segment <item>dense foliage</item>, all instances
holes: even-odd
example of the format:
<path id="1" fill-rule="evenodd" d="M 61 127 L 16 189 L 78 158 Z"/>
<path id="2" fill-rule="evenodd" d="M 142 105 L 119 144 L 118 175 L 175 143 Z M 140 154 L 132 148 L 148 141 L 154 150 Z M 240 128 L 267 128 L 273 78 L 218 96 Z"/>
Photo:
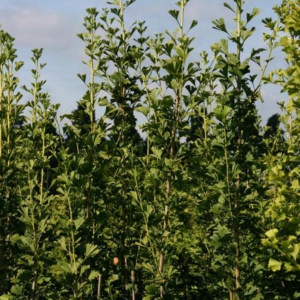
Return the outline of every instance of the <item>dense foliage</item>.
<path id="1" fill-rule="evenodd" d="M 148 37 L 145 22 L 133 23 L 129 29 L 125 27 L 124 18 L 127 6 L 134 5 L 135 0 L 113 0 L 100 16 L 96 8 L 88 9 L 84 22 L 85 32 L 77 35 L 84 43 L 89 75 L 77 74 L 87 89 L 75 110 L 61 118 L 69 120 L 61 131 L 57 116 L 58 105 L 51 104 L 50 96 L 42 91 L 45 81 L 40 79 L 45 64 L 41 63 L 42 49 L 33 50 L 32 86 L 21 89 L 31 94 L 31 100 L 23 105 L 17 73 L 24 63 L 18 61 L 13 39 L 5 30 L 0 33 L 0 299 L 208 299 L 300 299 L 300 269 L 299 252 L 300 216 L 299 191 L 300 107 L 299 102 L 300 74 L 300 0 L 283 0 L 281 6 L 274 7 L 278 20 L 265 19 L 265 45 L 258 49 L 249 49 L 248 42 L 256 28 L 248 26 L 259 13 L 257 7 L 250 12 L 243 12 L 244 1 L 236 0 L 224 5 L 232 14 L 237 29 L 230 33 L 223 18 L 213 21 L 214 28 L 224 33 L 226 37 L 211 46 L 211 55 L 202 51 L 198 61 L 191 62 L 193 38 L 188 34 L 198 23 L 194 20 L 186 28 L 184 17 L 189 0 L 179 0 L 176 4 L 178 8 L 168 11 L 177 23 L 174 32 L 157 33 L 154 37 Z M 263 128 L 255 104 L 262 98 L 260 90 L 263 83 L 280 85 L 289 96 L 288 104 L 279 103 L 283 114 L 272 116 Z M 266 73 L 266 68 L 272 60 L 272 51 L 279 46 L 286 60 L 286 68 Z M 137 113 L 143 114 L 147 121 L 140 126 L 143 136 L 137 130 Z M 105 108 L 105 114 L 97 119 L 95 109 L 100 106 Z M 268 58 L 262 62 L 260 56 L 265 50 Z M 98 34 L 99 29 L 105 32 L 104 37 Z"/>

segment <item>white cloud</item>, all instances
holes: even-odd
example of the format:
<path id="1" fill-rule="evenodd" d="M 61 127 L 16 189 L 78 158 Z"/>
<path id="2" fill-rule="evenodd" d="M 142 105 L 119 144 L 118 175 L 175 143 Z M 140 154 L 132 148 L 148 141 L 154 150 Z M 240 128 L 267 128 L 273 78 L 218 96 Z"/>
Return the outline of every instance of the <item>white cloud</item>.
<path id="1" fill-rule="evenodd" d="M 64 18 L 58 13 L 47 11 L 34 7 L 23 8 L 22 6 L 17 8 L 0 9 L 0 16 L 2 27 L 5 31 L 7 31 L 16 39 L 16 43 L 19 47 L 40 48 L 50 48 L 54 49 L 69 46 L 76 41 L 75 33 L 77 28 L 80 28 L 78 22 L 75 24 L 70 24 L 70 19 Z"/>

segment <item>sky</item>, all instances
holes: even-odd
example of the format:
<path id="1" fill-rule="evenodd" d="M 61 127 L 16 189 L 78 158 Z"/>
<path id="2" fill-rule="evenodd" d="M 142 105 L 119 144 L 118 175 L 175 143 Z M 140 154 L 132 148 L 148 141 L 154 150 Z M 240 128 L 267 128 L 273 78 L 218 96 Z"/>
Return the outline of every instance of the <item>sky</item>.
<path id="1" fill-rule="evenodd" d="M 40 62 L 46 62 L 47 66 L 42 71 L 41 79 L 47 80 L 44 91 L 49 92 L 53 103 L 61 103 L 59 114 L 69 113 L 76 108 L 76 101 L 80 100 L 86 89 L 76 73 L 88 73 L 88 67 L 81 62 L 85 59 L 84 52 L 84 43 L 75 35 L 84 31 L 83 20 L 86 15 L 86 8 L 95 7 L 101 12 L 102 8 L 109 7 L 107 1 L 101 0 L 0 0 L 0 23 L 3 29 L 15 38 L 15 46 L 18 50 L 18 60 L 24 61 L 25 65 L 18 73 L 22 84 L 30 85 L 31 79 L 30 70 L 34 67 L 30 59 L 32 55 L 31 49 L 44 48 L 43 56 Z M 198 20 L 198 25 L 190 33 L 190 37 L 195 37 L 193 57 L 198 58 L 198 54 L 204 50 L 211 53 L 210 46 L 226 36 L 212 28 L 212 21 L 221 17 L 232 26 L 233 13 L 223 6 L 224 0 L 190 0 L 187 6 L 185 19 L 187 24 L 193 20 Z M 178 8 L 174 3 L 180 0 L 137 0 L 126 10 L 125 19 L 127 26 L 136 21 L 146 21 L 148 35 L 152 36 L 156 33 L 160 33 L 168 29 L 172 32 L 176 25 L 175 20 L 168 14 L 169 10 Z M 281 0 L 245 0 L 244 12 L 251 12 L 254 6 L 260 8 L 261 12 L 250 24 L 257 29 L 249 44 L 251 48 L 244 49 L 250 51 L 252 47 L 256 48 L 265 47 L 263 40 L 264 27 L 261 20 L 267 17 L 275 17 L 272 7 L 281 3 Z M 285 100 L 287 95 L 280 94 L 280 88 L 269 85 L 263 87 L 262 91 L 265 102 L 257 105 L 260 114 L 264 121 L 274 113 L 280 112 L 277 102 Z M 274 53 L 275 57 L 270 68 L 277 69 L 284 66 L 283 54 L 278 50 Z M 234 0 L 227 0 L 228 4 L 234 7 Z M 24 94 L 24 99 L 28 100 L 29 95 Z"/>

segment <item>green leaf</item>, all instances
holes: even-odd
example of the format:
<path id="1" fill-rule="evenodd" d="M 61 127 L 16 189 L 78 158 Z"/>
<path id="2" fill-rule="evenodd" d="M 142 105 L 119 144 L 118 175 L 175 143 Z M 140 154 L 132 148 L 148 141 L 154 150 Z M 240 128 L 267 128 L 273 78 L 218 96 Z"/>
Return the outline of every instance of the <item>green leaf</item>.
<path id="1" fill-rule="evenodd" d="M 110 156 L 107 152 L 103 151 L 99 151 L 99 156 L 104 159 L 106 160 L 110 158 Z"/>
<path id="2" fill-rule="evenodd" d="M 68 263 L 64 261 L 58 263 L 60 264 L 58 265 L 53 266 L 53 270 L 64 273 L 68 273 L 72 274 L 73 272 L 73 270 L 72 265 L 71 265 Z"/>
<path id="3" fill-rule="evenodd" d="M 184 60 L 185 58 L 185 51 L 181 48 L 183 47 L 180 47 L 179 45 L 175 47 L 177 53 L 179 57 L 183 58 Z"/>
<path id="4" fill-rule="evenodd" d="M 145 297 L 142 299 L 149 300 L 153 299 L 157 293 L 157 287 L 154 285 L 149 285 L 145 287 L 145 291 L 146 297 Z"/>
<path id="5" fill-rule="evenodd" d="M 224 32 L 228 34 L 228 33 L 225 23 L 224 18 L 219 18 L 221 19 L 218 19 L 214 21 L 211 22 L 215 25 L 213 28 Z"/>
<path id="6" fill-rule="evenodd" d="M 260 11 L 258 8 L 253 8 L 252 12 L 250 14 L 248 13 L 247 12 L 246 17 L 247 23 L 248 23 L 261 12 Z"/>
<path id="7" fill-rule="evenodd" d="M 175 276 L 173 275 L 178 274 L 177 270 L 172 266 L 170 266 L 168 270 L 167 275 L 168 278 L 172 278 L 172 276 Z"/>
<path id="8" fill-rule="evenodd" d="M 23 292 L 23 287 L 21 285 L 15 284 L 17 285 L 12 286 L 11 291 L 14 295 L 21 296 Z"/>
<path id="9" fill-rule="evenodd" d="M 0 295 L 0 300 L 8 300 L 13 299 L 13 297 L 8 295 L 2 295 L 1 297 Z"/>
<path id="10" fill-rule="evenodd" d="M 282 263 L 278 261 L 271 258 L 269 261 L 268 265 L 269 269 L 270 269 L 274 272 L 279 271 L 281 269 Z"/>
<path id="11" fill-rule="evenodd" d="M 231 111 L 232 110 L 229 106 L 225 106 L 225 105 L 223 106 L 218 106 L 215 110 L 215 114 L 218 120 L 222 121 L 223 122 L 224 122 L 228 115 Z"/>
<path id="12" fill-rule="evenodd" d="M 143 106 L 139 106 L 135 108 L 135 111 L 137 111 L 141 113 L 145 116 L 147 117 L 149 115 L 150 109 L 149 107 Z"/>
<path id="13" fill-rule="evenodd" d="M 289 263 L 284 263 L 284 267 L 288 273 L 289 272 L 297 271 L 297 268 L 296 268 Z"/>
<path id="14" fill-rule="evenodd" d="M 44 218 L 46 219 L 42 219 L 39 223 L 39 230 L 42 234 L 44 232 L 46 227 L 46 223 L 48 219 L 49 218 Z"/>
<path id="15" fill-rule="evenodd" d="M 22 61 L 18 61 L 20 62 L 16 62 L 15 65 L 15 71 L 17 72 L 24 64 L 24 62 Z"/>
<path id="16" fill-rule="evenodd" d="M 193 28 L 198 25 L 198 21 L 194 20 L 193 20 L 188 31 L 189 31 Z"/>
<path id="17" fill-rule="evenodd" d="M 138 196 L 136 191 L 130 191 L 129 194 L 137 203 L 138 200 Z"/>
<path id="18" fill-rule="evenodd" d="M 272 239 L 276 238 L 277 232 L 278 234 L 278 229 L 272 229 L 270 230 L 265 233 L 268 238 Z"/>
<path id="19" fill-rule="evenodd" d="M 177 10 L 169 10 L 168 13 L 178 22 L 179 11 Z"/>
<path id="20" fill-rule="evenodd" d="M 79 74 L 78 72 L 77 76 L 85 83 L 86 83 L 86 74 Z"/>
<path id="21" fill-rule="evenodd" d="M 158 159 L 161 159 L 162 154 L 162 150 L 155 148 L 157 147 L 152 147 L 151 150 L 153 154 L 151 155 Z"/>
<path id="22" fill-rule="evenodd" d="M 300 248 L 300 244 L 295 244 L 293 248 L 293 252 L 292 250 L 291 254 L 295 261 L 296 261 L 299 253 Z"/>
<path id="23" fill-rule="evenodd" d="M 82 225 L 85 221 L 85 218 L 78 218 L 80 219 L 76 219 L 74 222 L 74 224 L 77 231 Z"/>
<path id="24" fill-rule="evenodd" d="M 88 278 L 90 281 L 98 277 L 99 276 L 99 272 L 94 270 L 92 271 L 91 271 Z"/>
<path id="25" fill-rule="evenodd" d="M 86 246 L 85 256 L 86 258 L 95 256 L 95 255 L 99 253 L 100 251 L 97 247 L 96 245 L 88 244 Z"/>
<path id="26" fill-rule="evenodd" d="M 115 281 L 119 280 L 119 275 L 117 274 L 112 274 L 107 281 L 108 283 L 109 284 L 110 284 Z"/>
<path id="27" fill-rule="evenodd" d="M 225 2 L 223 4 L 226 8 L 230 9 L 234 14 L 235 12 L 231 6 L 229 6 L 229 4 Z"/>
<path id="28" fill-rule="evenodd" d="M 229 55 L 228 50 L 228 40 L 224 39 L 221 39 L 219 43 L 214 43 L 211 47 L 212 50 L 214 51 L 218 54 L 220 52 L 226 54 L 224 55 Z"/>
<path id="29" fill-rule="evenodd" d="M 286 106 L 287 111 L 289 112 L 293 112 L 295 109 L 295 107 L 294 102 L 292 98 L 290 98 Z"/>
<path id="30" fill-rule="evenodd" d="M 61 237 L 58 242 L 59 242 L 60 245 L 63 250 L 67 251 L 66 245 L 66 241 L 65 237 Z"/>

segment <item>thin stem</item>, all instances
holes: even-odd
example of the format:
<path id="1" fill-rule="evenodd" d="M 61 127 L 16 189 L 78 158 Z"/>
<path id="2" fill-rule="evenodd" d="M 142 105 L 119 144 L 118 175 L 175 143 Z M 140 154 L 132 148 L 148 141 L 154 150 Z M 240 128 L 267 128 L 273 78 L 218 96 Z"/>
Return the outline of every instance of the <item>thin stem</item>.
<path id="1" fill-rule="evenodd" d="M 98 282 L 97 295 L 97 300 L 100 300 L 101 296 L 101 286 L 102 278 L 102 274 L 99 274 L 98 278 Z"/>
<path id="2" fill-rule="evenodd" d="M 11 97 L 12 95 L 11 86 L 9 83 L 9 87 L 7 91 L 7 127 L 7 142 L 8 146 L 10 143 L 10 139 L 11 131 L 10 133 L 11 113 L 11 104 L 12 100 Z M 12 76 L 12 66 L 10 62 L 8 65 L 8 78 L 11 78 Z M 11 151 L 10 147 L 9 146 L 8 149 L 8 155 Z"/>
<path id="3" fill-rule="evenodd" d="M 140 205 L 141 210 L 142 212 L 145 225 L 146 233 L 147 238 L 151 248 L 152 256 L 154 260 L 154 262 L 157 268 L 159 268 L 159 266 L 156 259 L 156 252 L 152 241 L 148 224 L 148 218 L 149 216 L 144 213 L 143 204 L 143 202 L 140 196 L 139 195 L 139 185 L 136 176 L 134 177 L 135 181 L 135 188 L 137 195 L 138 202 Z M 154 197 L 155 199 L 155 194 Z"/>
<path id="4" fill-rule="evenodd" d="M 183 37 L 184 33 L 184 19 L 185 5 L 186 5 L 185 1 L 182 0 L 181 3 L 181 12 L 180 27 L 180 36 Z"/>
<path id="5" fill-rule="evenodd" d="M 133 269 L 131 272 L 132 291 L 132 300 L 135 300 L 135 273 Z"/>
<path id="6" fill-rule="evenodd" d="M 38 246 L 38 241 L 37 234 L 35 226 L 35 222 L 34 209 L 35 206 L 33 194 L 33 189 L 34 188 L 30 188 L 29 194 L 30 198 L 30 204 L 31 224 L 33 234 L 34 248 L 35 253 L 34 254 L 35 257 Z M 37 278 L 37 263 L 36 259 L 34 256 L 35 263 L 35 267 L 33 280 L 31 290 L 31 300 L 34 300 L 35 298 L 35 294 Z M 30 187 L 33 185 L 31 185 L 32 179 L 30 178 L 30 174 L 33 170 L 33 165 L 28 171 L 28 183 Z"/>
<path id="7" fill-rule="evenodd" d="M 37 270 L 35 270 L 34 273 L 34 278 L 32 283 L 31 294 L 30 300 L 35 300 L 36 289 L 37 277 Z"/>
<path id="8" fill-rule="evenodd" d="M 166 230 L 168 225 L 168 221 L 169 211 L 167 204 L 165 207 L 164 216 L 164 224 L 163 229 L 165 233 Z M 160 257 L 159 271 L 161 276 L 163 275 L 163 270 L 164 258 L 164 254 L 162 251 Z M 163 298 L 164 298 L 165 290 L 163 285 L 161 285 L 160 290 L 160 297 Z"/>
<path id="9" fill-rule="evenodd" d="M 234 238 L 236 247 L 235 260 L 235 290 L 239 289 L 241 285 L 240 278 L 240 270 L 239 266 L 240 262 L 240 242 L 239 223 L 238 219 L 239 213 L 240 188 L 240 174 L 237 174 L 236 179 L 236 191 L 234 209 Z M 238 62 L 240 62 L 241 58 L 242 45 L 241 44 L 241 28 L 242 24 L 241 22 L 242 4 L 242 0 L 240 0 L 236 2 L 237 4 L 237 27 L 238 25 L 237 33 L 237 54 Z M 237 98 L 238 114 L 239 119 L 238 122 L 238 151 L 240 157 L 241 155 L 242 131 L 241 124 L 240 116 L 241 96 L 241 79 L 239 76 L 237 79 L 237 90 L 238 94 Z M 238 294 L 235 300 L 239 300 Z M 241 161 L 241 159 L 238 160 Z"/>
<path id="10" fill-rule="evenodd" d="M 267 68 L 271 60 L 271 57 L 276 44 L 276 37 L 278 33 L 277 29 L 273 31 L 275 32 L 274 33 L 270 41 L 270 45 L 267 58 L 265 61 L 264 67 L 261 69 L 262 71 L 258 82 L 257 89 L 260 87 L 262 81 L 265 74 Z M 276 23 L 279 24 L 280 20 L 279 16 Z M 278 28 L 278 26 L 275 27 Z"/>
<path id="11" fill-rule="evenodd" d="M 38 85 L 39 69 L 38 60 L 36 57 L 35 61 L 36 67 L 35 65 L 36 74 L 34 76 L 34 81 L 33 98 L 33 123 L 35 124 L 37 120 L 37 112 L 36 114 L 37 106 L 37 101 Z"/>
<path id="12" fill-rule="evenodd" d="M 44 167 L 41 168 L 41 172 L 40 189 L 40 204 L 43 205 L 43 196 L 44 198 L 43 190 L 44 174 Z M 43 128 L 42 133 L 42 154 L 41 158 L 42 162 L 44 162 L 45 156 L 45 128 Z"/>
<path id="13" fill-rule="evenodd" d="M 69 210 L 70 225 L 71 229 L 70 231 L 71 235 L 71 252 L 72 250 L 71 257 L 71 261 L 75 268 L 74 273 L 77 274 L 77 268 L 75 252 L 75 236 L 73 226 L 74 228 L 73 214 L 71 200 L 68 193 L 66 191 L 66 194 Z"/>

